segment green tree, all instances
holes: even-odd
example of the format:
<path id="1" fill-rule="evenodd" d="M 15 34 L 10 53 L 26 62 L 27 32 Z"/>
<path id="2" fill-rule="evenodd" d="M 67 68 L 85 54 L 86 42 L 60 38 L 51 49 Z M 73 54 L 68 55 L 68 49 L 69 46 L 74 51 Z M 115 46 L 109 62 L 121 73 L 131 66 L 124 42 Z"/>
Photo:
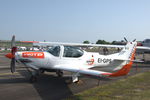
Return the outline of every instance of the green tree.
<path id="1" fill-rule="evenodd" d="M 90 42 L 87 40 L 82 43 L 86 44 L 89 44 Z"/>
<path id="2" fill-rule="evenodd" d="M 110 44 L 110 43 L 104 40 L 99 40 L 95 43 L 98 44 Z"/>
<path id="3" fill-rule="evenodd" d="M 110 44 L 116 44 L 117 42 L 118 41 L 114 41 Z"/>

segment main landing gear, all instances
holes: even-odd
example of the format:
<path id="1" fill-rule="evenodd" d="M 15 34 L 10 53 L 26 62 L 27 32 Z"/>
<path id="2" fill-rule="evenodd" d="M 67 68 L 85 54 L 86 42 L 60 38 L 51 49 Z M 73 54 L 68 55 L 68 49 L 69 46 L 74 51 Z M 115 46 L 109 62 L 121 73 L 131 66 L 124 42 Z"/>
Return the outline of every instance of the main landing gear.
<path id="1" fill-rule="evenodd" d="M 81 80 L 79 80 L 78 76 L 80 76 L 79 72 L 75 73 L 73 73 L 72 76 L 72 81 L 73 83 L 82 84 L 84 82 Z"/>
<path id="2" fill-rule="evenodd" d="M 30 82 L 32 83 L 37 82 L 38 75 L 39 77 L 41 73 L 42 74 L 46 71 L 43 69 L 38 69 L 40 70 L 33 69 L 32 71 L 28 71 L 31 73 Z"/>
<path id="3" fill-rule="evenodd" d="M 30 82 L 32 83 L 37 82 L 37 77 L 39 76 L 40 72 L 39 70 L 35 70 L 31 72 Z"/>

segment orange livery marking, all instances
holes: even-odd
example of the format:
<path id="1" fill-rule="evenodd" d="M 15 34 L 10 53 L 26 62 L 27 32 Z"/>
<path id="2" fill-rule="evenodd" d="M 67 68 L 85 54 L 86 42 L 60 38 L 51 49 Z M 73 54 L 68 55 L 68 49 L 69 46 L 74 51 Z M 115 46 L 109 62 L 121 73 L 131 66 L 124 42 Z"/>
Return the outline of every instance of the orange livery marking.
<path id="1" fill-rule="evenodd" d="M 94 59 L 91 59 L 87 61 L 88 65 L 93 65 L 94 63 Z"/>
<path id="2" fill-rule="evenodd" d="M 23 52 L 22 55 L 22 57 L 27 58 L 44 58 L 44 53 L 42 52 Z"/>
<path id="3" fill-rule="evenodd" d="M 87 60 L 87 64 L 89 65 L 93 65 L 94 63 L 94 56 L 92 54 L 92 58 L 89 60 Z"/>

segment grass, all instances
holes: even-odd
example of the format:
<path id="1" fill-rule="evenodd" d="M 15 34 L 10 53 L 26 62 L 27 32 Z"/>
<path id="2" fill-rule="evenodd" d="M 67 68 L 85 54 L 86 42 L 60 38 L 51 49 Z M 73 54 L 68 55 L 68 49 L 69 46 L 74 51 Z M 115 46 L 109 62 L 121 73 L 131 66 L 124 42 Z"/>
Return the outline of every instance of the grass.
<path id="1" fill-rule="evenodd" d="M 150 100 L 150 72 L 146 72 L 144 73 L 136 74 L 136 75 L 128 77 L 128 78 L 116 81 L 116 82 L 111 83 L 101 86 L 100 86 L 87 90 L 83 92 L 79 93 L 67 98 L 66 100 Z"/>

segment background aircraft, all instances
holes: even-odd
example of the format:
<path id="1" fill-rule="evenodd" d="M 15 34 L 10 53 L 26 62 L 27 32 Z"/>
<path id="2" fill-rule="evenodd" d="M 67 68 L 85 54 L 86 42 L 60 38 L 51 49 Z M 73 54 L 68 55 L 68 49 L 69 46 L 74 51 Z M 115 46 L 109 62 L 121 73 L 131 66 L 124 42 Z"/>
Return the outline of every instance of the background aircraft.
<path id="1" fill-rule="evenodd" d="M 141 46 L 150 47 L 150 39 L 145 39 L 145 40 L 141 42 Z"/>

